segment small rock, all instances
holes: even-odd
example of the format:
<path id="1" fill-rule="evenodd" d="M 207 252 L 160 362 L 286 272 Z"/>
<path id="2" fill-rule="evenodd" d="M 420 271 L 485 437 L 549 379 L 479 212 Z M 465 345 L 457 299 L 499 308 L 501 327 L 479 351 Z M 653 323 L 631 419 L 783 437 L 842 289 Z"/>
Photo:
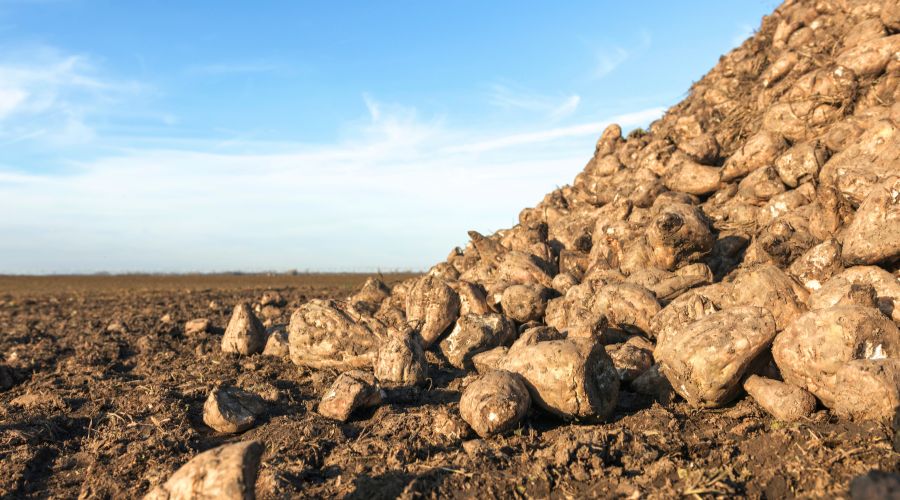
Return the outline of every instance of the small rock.
<path id="1" fill-rule="evenodd" d="M 347 420 L 355 410 L 379 405 L 382 401 L 382 391 L 377 387 L 374 375 L 360 370 L 353 370 L 341 374 L 323 397 L 318 407 L 318 412 L 326 417 L 343 422 Z"/>
<path id="2" fill-rule="evenodd" d="M 193 336 L 202 334 L 208 332 L 211 325 L 210 321 L 205 318 L 200 318 L 196 319 L 193 319 L 186 322 L 184 328 L 184 333 L 189 336 Z"/>
<path id="3" fill-rule="evenodd" d="M 218 301 L 214 300 L 211 300 L 208 305 L 209 309 L 213 310 L 217 310 L 221 309 L 221 305 Z"/>
<path id="4" fill-rule="evenodd" d="M 273 329 L 268 337 L 263 351 L 263 355 L 279 357 L 285 358 L 289 357 L 289 336 L 287 331 L 283 327 Z"/>
<path id="5" fill-rule="evenodd" d="M 235 306 L 231 319 L 223 336 L 221 345 L 223 352 L 231 352 L 246 355 L 262 352 L 266 341 L 265 330 L 263 326 L 246 303 L 241 303 Z"/>
<path id="6" fill-rule="evenodd" d="M 137 350 L 142 353 L 149 353 L 154 350 L 156 343 L 157 343 L 155 337 L 148 335 L 141 335 L 135 342 L 135 346 Z"/>
<path id="7" fill-rule="evenodd" d="M 173 319 L 171 315 L 169 314 L 165 314 L 160 318 L 160 322 L 168 324 L 173 322 Z"/>
<path id="8" fill-rule="evenodd" d="M 265 449 L 261 443 L 256 441 L 248 441 L 224 445 L 199 454 L 193 458 L 180 468 L 163 484 L 153 489 L 145 496 L 145 500 L 174 500 L 205 499 L 245 500 L 255 498 L 255 485 L 261 457 Z"/>
<path id="9" fill-rule="evenodd" d="M 258 416 L 262 414 L 265 408 L 260 398 L 255 394 L 232 387 L 217 387 L 210 393 L 204 405 L 203 412 L 203 419 L 206 424 L 219 432 L 226 433 L 236 433 L 246 431 L 255 425 Z"/>
<path id="10" fill-rule="evenodd" d="M 810 416 L 816 407 L 816 399 L 812 394 L 798 387 L 775 380 L 761 377 L 756 375 L 752 375 L 744 381 L 744 390 L 756 401 L 758 405 L 781 421 L 791 422 Z"/>
<path id="11" fill-rule="evenodd" d="M 507 371 L 499 370 L 488 373 L 472 383 L 464 390 L 459 403 L 460 413 L 464 420 L 483 438 L 505 433 L 515 428 L 524 417 L 530 407 L 531 401 L 528 391 L 519 375 Z"/>

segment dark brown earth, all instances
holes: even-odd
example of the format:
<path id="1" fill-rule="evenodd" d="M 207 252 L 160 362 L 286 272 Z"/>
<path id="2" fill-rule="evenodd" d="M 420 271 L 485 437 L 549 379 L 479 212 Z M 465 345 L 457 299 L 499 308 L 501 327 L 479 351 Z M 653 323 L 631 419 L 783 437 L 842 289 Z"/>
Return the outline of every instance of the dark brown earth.
<path id="1" fill-rule="evenodd" d="M 233 305 L 239 301 L 258 302 L 264 290 L 278 289 L 289 302 L 272 323 L 286 325 L 292 308 L 313 297 L 345 297 L 366 278 L 360 275 L 224 275 L 220 276 L 0 277 L 0 351 L 15 384 L 0 394 L 0 493 L 3 497 L 134 498 L 142 495 L 196 454 L 226 442 L 257 438 L 267 446 L 256 487 L 259 498 L 308 497 L 387 498 L 439 497 L 668 498 L 680 496 L 774 498 L 797 496 L 846 497 L 851 478 L 873 469 L 898 471 L 900 455 L 893 451 L 891 430 L 876 424 L 856 424 L 838 420 L 823 409 L 802 423 L 780 424 L 747 398 L 721 410 L 696 410 L 681 401 L 667 407 L 624 391 L 612 422 L 601 425 L 565 424 L 534 411 L 512 435 L 479 441 L 472 434 L 457 442 L 435 431 L 436 424 L 455 411 L 463 375 L 429 354 L 429 361 L 441 368 L 420 395 L 393 395 L 389 403 L 340 425 L 317 414 L 314 407 L 338 372 L 304 370 L 283 359 L 262 356 L 238 357 L 222 353 L 218 344 Z M 220 435 L 202 423 L 202 403 L 213 386 L 221 381 L 254 391 L 271 401 L 259 425 L 241 435 Z M 210 318 L 214 332 L 186 338 L 183 323 L 197 317 Z M 125 331 L 107 331 L 114 319 L 122 323 Z M 409 276 L 387 275 L 388 283 Z"/>

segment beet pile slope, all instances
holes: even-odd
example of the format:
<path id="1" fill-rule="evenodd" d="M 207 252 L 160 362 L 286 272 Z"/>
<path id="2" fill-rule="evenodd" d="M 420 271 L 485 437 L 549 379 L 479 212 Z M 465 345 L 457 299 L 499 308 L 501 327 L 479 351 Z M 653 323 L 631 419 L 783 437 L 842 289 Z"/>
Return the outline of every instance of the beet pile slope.
<path id="1" fill-rule="evenodd" d="M 895 1 L 788 1 L 765 19 L 759 32 L 729 54 L 691 89 L 690 95 L 648 128 L 624 136 L 616 124 L 603 131 L 592 158 L 572 184 L 551 192 L 536 207 L 523 210 L 515 227 L 486 236 L 471 231 L 469 242 L 423 276 L 389 288 L 374 280 L 345 302 L 308 303 L 293 314 L 289 330 L 290 356 L 300 366 L 371 369 L 381 344 L 411 338 L 459 370 L 508 371 L 523 381 L 534 405 L 566 419 L 597 420 L 611 414 L 621 387 L 665 397 L 667 381 L 675 393 L 697 407 L 719 407 L 743 396 L 745 378 L 756 375 L 749 393 L 776 415 L 802 417 L 816 400 L 839 415 L 860 419 L 892 419 L 900 401 L 900 138 L 900 14 Z M 807 408 L 806 412 L 781 412 L 788 408 Z M 496 404 L 522 401 L 512 396 Z"/>

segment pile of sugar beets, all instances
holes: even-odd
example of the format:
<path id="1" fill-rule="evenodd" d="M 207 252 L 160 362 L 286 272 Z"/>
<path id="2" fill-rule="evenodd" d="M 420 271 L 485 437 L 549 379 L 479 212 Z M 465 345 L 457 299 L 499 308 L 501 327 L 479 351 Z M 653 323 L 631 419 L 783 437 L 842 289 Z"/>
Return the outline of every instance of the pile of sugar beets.
<path id="1" fill-rule="evenodd" d="M 515 227 L 488 235 L 470 232 L 470 241 L 424 275 L 389 287 L 374 278 L 346 301 L 312 300 L 293 312 L 288 330 L 268 336 L 248 306 L 239 304 L 223 339 L 223 351 L 287 355 L 299 366 L 343 371 L 317 407 L 324 416 L 345 421 L 356 409 L 379 404 L 388 393 L 426 384 L 429 370 L 425 350 L 459 370 L 477 372 L 462 392 L 458 412 L 483 438 L 515 429 L 531 407 L 566 420 L 603 421 L 615 409 L 621 386 L 666 402 L 677 396 L 702 409 L 719 407 L 747 394 L 779 420 L 803 419 L 821 405 L 841 418 L 892 421 L 900 406 L 900 4 L 895 0 L 789 0 L 764 20 L 758 33 L 727 55 L 648 131 L 636 130 L 624 137 L 616 124 L 603 131 L 593 156 L 572 184 L 551 192 L 536 207 L 523 210 Z M 252 480 L 262 448 L 258 443 L 239 443 L 201 454 L 150 495 L 166 498 L 207 487 L 240 490 Z M 224 386 L 210 394 L 203 418 L 216 429 L 233 433 L 250 427 L 260 410 L 252 394 Z"/>

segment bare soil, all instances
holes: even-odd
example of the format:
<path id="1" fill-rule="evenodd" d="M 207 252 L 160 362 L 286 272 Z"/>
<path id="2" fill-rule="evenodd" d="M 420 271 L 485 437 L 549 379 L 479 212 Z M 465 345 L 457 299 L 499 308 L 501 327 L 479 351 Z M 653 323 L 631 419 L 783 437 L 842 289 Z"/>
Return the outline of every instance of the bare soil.
<path id="1" fill-rule="evenodd" d="M 310 298 L 345 297 L 366 278 L 361 275 L 198 275 L 192 276 L 0 277 L 0 348 L 14 384 L 0 396 L 0 496 L 22 498 L 134 498 L 142 495 L 196 454 L 226 442 L 257 438 L 267 446 L 256 487 L 259 498 L 312 497 L 381 498 L 405 497 L 670 498 L 678 496 L 772 498 L 799 496 L 845 497 L 850 479 L 871 469 L 900 470 L 900 455 L 892 449 L 893 432 L 879 424 L 839 421 L 823 409 L 808 420 L 792 424 L 778 423 L 748 398 L 720 410 L 696 410 L 681 402 L 666 406 L 624 391 L 612 421 L 601 425 L 566 424 L 533 410 L 520 429 L 508 436 L 478 442 L 473 434 L 455 441 L 434 430 L 446 410 L 456 413 L 462 374 L 429 353 L 433 368 L 431 386 L 417 394 L 391 397 L 386 404 L 340 425 L 315 413 L 317 402 L 338 372 L 304 370 L 283 359 L 261 356 L 239 357 L 222 353 L 218 344 L 235 302 L 258 302 L 264 290 L 278 289 L 289 303 L 271 323 L 285 325 L 293 308 Z M 254 391 L 271 401 L 260 424 L 241 435 L 220 435 L 202 423 L 202 405 L 210 390 L 221 381 Z M 184 321 L 206 316 L 215 327 L 214 332 L 190 337 L 184 335 Z M 120 332 L 106 329 L 115 320 L 125 326 Z M 409 276 L 387 275 L 389 283 Z"/>

